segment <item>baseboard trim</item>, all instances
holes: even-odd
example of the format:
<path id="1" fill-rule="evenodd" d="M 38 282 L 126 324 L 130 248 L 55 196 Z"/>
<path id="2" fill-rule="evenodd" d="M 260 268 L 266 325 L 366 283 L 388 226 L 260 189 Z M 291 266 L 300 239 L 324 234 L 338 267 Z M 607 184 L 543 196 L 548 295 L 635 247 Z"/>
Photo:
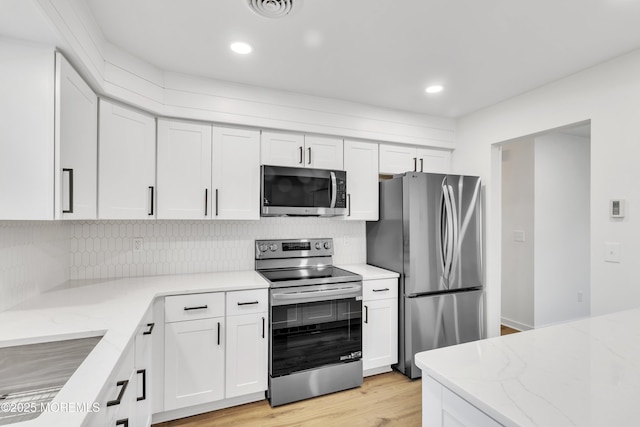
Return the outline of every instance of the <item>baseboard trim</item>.
<path id="1" fill-rule="evenodd" d="M 516 321 L 503 317 L 501 317 L 501 324 L 516 330 L 521 331 L 531 330 L 534 329 L 532 326 Z"/>
<path id="2" fill-rule="evenodd" d="M 217 410 L 263 400 L 265 399 L 265 391 L 227 399 L 219 401 L 183 408 L 153 414 L 152 419 L 153 424 L 179 419 Z"/>

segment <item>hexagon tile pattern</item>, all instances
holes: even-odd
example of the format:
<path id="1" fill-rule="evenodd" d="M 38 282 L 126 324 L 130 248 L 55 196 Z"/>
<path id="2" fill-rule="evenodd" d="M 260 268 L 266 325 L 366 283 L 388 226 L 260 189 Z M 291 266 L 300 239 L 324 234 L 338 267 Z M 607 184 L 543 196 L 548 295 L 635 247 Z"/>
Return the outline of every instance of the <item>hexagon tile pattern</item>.
<path id="1" fill-rule="evenodd" d="M 263 218 L 258 221 L 109 221 L 72 222 L 70 226 L 69 249 L 69 279 L 90 279 L 207 272 L 254 270 L 254 239 L 302 238 L 334 238 L 335 253 L 333 261 L 337 264 L 366 263 L 366 240 L 365 223 L 361 221 L 348 221 L 325 218 Z M 142 250 L 134 251 L 133 242 L 137 238 L 143 239 Z"/>

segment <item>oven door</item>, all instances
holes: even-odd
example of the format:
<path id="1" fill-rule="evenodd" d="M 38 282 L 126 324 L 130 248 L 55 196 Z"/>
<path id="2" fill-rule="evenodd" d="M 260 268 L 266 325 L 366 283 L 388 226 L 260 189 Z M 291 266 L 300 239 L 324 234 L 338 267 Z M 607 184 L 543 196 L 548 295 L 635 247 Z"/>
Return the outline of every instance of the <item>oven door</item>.
<path id="1" fill-rule="evenodd" d="M 269 374 L 273 378 L 335 364 L 341 364 L 360 360 L 362 355 L 362 282 L 338 284 L 305 286 L 275 289 L 271 289 L 271 317 Z"/>
<path id="2" fill-rule="evenodd" d="M 284 167 L 263 165 L 262 170 L 262 203 L 261 216 L 333 216 L 346 214 L 346 171 L 333 171 L 317 169 Z"/>

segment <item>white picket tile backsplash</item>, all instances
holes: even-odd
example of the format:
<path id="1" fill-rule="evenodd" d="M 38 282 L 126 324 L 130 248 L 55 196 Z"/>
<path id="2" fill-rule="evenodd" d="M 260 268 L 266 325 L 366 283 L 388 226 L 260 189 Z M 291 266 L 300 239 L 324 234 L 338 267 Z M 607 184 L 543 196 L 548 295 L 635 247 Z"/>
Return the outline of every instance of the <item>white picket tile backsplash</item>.
<path id="1" fill-rule="evenodd" d="M 69 233 L 70 225 L 60 222 L 20 221 L 0 221 L 0 311 L 4 310 L 60 284 L 69 279 L 69 267 L 67 262 L 69 250 Z"/>
<path id="2" fill-rule="evenodd" d="M 305 238 L 333 238 L 335 250 L 334 260 L 336 264 L 366 263 L 366 239 L 365 222 L 323 218 L 263 218 L 258 221 L 75 221 L 0 221 L 0 311 L 4 310 L 61 284 L 70 279 L 90 279 L 209 272 L 249 270 L 254 269 L 254 239 Z M 143 238 L 143 249 L 137 253 L 133 250 L 133 238 Z"/>
<path id="3" fill-rule="evenodd" d="M 254 268 L 254 239 L 333 237 L 335 248 L 334 263 L 340 264 L 364 263 L 366 259 L 365 223 L 361 221 L 347 221 L 323 218 L 263 218 L 259 221 L 104 221 L 76 222 L 72 224 L 69 248 L 69 278 L 74 279 L 87 279 L 209 272 L 250 270 Z M 143 250 L 136 253 L 133 248 L 134 238 L 143 238 Z"/>

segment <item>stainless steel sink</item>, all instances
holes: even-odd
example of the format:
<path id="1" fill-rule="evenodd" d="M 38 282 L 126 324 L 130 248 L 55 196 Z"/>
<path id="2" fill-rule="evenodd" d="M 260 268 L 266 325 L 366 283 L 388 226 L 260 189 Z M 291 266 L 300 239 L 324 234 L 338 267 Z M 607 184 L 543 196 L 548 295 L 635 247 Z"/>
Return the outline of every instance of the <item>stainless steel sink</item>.
<path id="1" fill-rule="evenodd" d="M 51 401 L 91 351 L 95 347 L 102 337 L 94 337 L 56 341 L 42 343 L 0 348 L 0 406 L 11 411 L 0 411 L 0 426 L 24 421 L 38 417 L 42 413 L 40 408 Z"/>

